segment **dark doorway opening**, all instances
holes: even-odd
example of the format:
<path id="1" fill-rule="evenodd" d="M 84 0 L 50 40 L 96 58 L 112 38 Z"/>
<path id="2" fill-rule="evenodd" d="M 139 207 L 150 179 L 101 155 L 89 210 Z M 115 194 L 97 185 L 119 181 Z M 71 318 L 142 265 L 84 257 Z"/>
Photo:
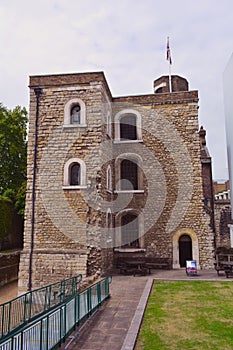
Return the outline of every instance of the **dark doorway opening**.
<path id="1" fill-rule="evenodd" d="M 181 236 L 179 240 L 179 259 L 180 267 L 186 267 L 186 260 L 192 260 L 192 241 L 189 235 L 184 234 L 184 235 Z"/>

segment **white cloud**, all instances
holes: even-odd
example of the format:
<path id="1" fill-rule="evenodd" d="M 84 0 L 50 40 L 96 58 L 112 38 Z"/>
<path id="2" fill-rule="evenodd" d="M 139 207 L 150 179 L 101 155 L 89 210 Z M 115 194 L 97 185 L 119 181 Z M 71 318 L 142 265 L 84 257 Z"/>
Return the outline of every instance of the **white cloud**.
<path id="1" fill-rule="evenodd" d="M 17 104 L 28 106 L 28 76 L 38 74 L 104 70 L 113 95 L 122 95 L 152 93 L 153 80 L 168 72 L 165 55 L 166 38 L 169 34 L 173 60 L 172 71 L 189 79 L 190 89 L 198 89 L 200 97 L 200 122 L 207 130 L 208 146 L 213 157 L 215 178 L 227 177 L 226 163 L 224 119 L 222 92 L 222 75 L 227 62 L 233 50 L 233 33 L 232 18 L 233 4 L 231 0 L 200 0 L 192 1 L 182 0 L 162 2 L 158 0 L 135 1 L 131 0 L 88 0 L 84 1 L 70 0 L 42 0 L 38 2 L 30 0 L 0 0 L 0 40 L 2 49 L 0 55 L 0 101 L 11 109 Z"/>

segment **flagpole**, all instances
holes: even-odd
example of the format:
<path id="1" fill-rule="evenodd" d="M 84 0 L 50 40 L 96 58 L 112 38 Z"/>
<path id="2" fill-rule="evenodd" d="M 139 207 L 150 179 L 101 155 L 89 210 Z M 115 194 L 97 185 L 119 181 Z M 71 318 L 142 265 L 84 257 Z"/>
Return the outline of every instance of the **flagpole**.
<path id="1" fill-rule="evenodd" d="M 172 88 L 171 73 L 171 65 L 170 61 L 168 62 L 169 68 L 169 92 L 172 93 Z"/>
<path id="2" fill-rule="evenodd" d="M 171 57 L 171 53 L 169 41 L 169 35 L 167 38 L 167 55 L 166 57 L 168 62 L 169 72 L 169 91 L 171 94 L 172 90 L 172 86 L 171 73 L 171 66 L 172 62 Z"/>

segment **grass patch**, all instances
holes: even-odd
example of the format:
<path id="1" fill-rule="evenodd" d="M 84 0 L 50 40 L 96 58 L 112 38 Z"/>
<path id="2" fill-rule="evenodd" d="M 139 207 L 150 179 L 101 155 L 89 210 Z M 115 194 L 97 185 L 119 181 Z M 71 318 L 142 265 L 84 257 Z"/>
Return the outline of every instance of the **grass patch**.
<path id="1" fill-rule="evenodd" d="M 144 316 L 137 342 L 135 350 L 178 350 L 205 349 L 218 350 L 222 349 L 227 350 L 233 350 L 233 284 L 230 282 L 214 282 L 192 281 L 155 281 L 152 290 Z"/>

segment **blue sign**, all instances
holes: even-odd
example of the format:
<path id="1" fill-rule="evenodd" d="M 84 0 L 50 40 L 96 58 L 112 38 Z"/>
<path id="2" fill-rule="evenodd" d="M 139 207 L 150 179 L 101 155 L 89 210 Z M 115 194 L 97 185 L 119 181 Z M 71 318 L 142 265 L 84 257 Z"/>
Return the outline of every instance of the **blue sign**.
<path id="1" fill-rule="evenodd" d="M 189 260 L 191 261 L 186 261 L 186 274 L 189 275 L 197 275 L 197 273 L 196 260 Z"/>

